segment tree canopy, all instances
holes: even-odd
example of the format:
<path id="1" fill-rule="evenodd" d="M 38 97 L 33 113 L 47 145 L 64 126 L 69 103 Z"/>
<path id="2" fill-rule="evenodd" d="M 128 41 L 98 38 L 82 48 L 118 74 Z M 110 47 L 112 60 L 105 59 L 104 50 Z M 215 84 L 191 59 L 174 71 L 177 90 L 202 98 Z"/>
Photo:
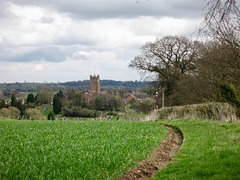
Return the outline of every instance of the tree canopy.
<path id="1" fill-rule="evenodd" d="M 53 101 L 53 98 L 54 94 L 51 88 L 47 86 L 44 86 L 40 88 L 37 95 L 36 96 L 37 101 L 41 103 L 42 104 L 44 104 L 49 103 Z"/>
<path id="2" fill-rule="evenodd" d="M 143 77 L 150 74 L 154 74 L 155 78 L 157 79 L 159 88 L 168 95 L 170 95 L 172 90 L 182 74 L 191 74 L 195 69 L 195 62 L 197 58 L 197 49 L 196 43 L 185 37 L 181 36 L 166 36 L 160 39 L 156 39 L 156 41 L 146 43 L 142 48 L 141 54 L 137 56 L 130 62 L 129 67 L 139 69 Z"/>

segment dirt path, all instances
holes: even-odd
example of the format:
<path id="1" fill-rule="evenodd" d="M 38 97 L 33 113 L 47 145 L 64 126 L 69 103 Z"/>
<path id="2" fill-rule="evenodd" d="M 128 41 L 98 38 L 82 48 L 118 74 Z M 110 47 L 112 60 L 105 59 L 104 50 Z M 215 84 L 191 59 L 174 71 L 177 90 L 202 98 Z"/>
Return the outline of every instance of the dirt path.
<path id="1" fill-rule="evenodd" d="M 178 128 L 177 130 L 170 126 L 166 125 L 164 125 L 168 130 L 168 137 L 162 143 L 149 158 L 138 163 L 139 165 L 136 167 L 134 167 L 120 177 L 120 179 L 125 180 L 133 180 L 138 179 L 143 180 L 148 179 L 156 173 L 167 166 L 170 161 L 172 161 L 177 152 L 180 148 L 183 141 L 183 134 Z"/>

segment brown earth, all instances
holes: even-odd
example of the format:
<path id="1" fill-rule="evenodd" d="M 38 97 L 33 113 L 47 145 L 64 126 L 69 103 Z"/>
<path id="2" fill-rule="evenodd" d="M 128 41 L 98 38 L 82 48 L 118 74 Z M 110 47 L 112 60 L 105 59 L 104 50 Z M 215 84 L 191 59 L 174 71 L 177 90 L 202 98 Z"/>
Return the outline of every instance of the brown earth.
<path id="1" fill-rule="evenodd" d="M 176 154 L 180 148 L 183 141 L 183 134 L 180 129 L 175 129 L 172 127 L 167 125 L 163 125 L 168 129 L 168 136 L 162 143 L 154 152 L 154 153 L 149 156 L 149 158 L 138 163 L 138 166 L 132 168 L 127 172 L 120 176 L 120 179 L 125 180 L 133 180 L 137 179 L 142 180 L 148 179 L 161 170 L 167 166 L 170 161 L 174 160 L 173 158 Z"/>

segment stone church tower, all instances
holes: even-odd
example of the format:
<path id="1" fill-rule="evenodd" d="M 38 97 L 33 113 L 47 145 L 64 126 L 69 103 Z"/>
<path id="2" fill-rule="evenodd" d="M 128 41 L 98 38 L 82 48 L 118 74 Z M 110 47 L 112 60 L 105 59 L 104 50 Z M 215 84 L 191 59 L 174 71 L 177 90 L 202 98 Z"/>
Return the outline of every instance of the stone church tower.
<path id="1" fill-rule="evenodd" d="M 99 77 L 100 79 L 99 75 L 95 76 L 96 75 L 91 76 L 93 75 L 90 75 L 90 93 L 98 95 L 100 94 L 100 82 Z"/>

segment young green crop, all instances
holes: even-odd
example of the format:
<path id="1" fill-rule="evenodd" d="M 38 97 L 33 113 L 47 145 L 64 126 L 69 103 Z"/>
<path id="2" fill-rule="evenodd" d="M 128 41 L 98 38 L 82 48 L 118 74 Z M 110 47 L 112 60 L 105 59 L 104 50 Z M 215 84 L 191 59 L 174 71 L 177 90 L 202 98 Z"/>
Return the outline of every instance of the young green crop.
<path id="1" fill-rule="evenodd" d="M 75 121 L 22 121 L 0 120 L 0 175 L 0 179 L 107 179 L 116 178 L 124 172 L 131 166 L 136 165 L 136 162 L 145 158 L 167 135 L 166 129 L 157 123 L 153 122 L 129 122 L 125 121 L 109 122 Z"/>
<path id="2" fill-rule="evenodd" d="M 184 137 L 184 142 L 181 148 L 175 158 L 178 161 L 174 161 L 168 165 L 168 167 L 159 172 L 153 179 L 222 179 L 240 179 L 240 123 L 230 123 L 218 121 L 202 120 L 178 120 L 174 121 L 162 121 L 165 123 L 173 125 L 179 128 L 183 131 Z"/>

